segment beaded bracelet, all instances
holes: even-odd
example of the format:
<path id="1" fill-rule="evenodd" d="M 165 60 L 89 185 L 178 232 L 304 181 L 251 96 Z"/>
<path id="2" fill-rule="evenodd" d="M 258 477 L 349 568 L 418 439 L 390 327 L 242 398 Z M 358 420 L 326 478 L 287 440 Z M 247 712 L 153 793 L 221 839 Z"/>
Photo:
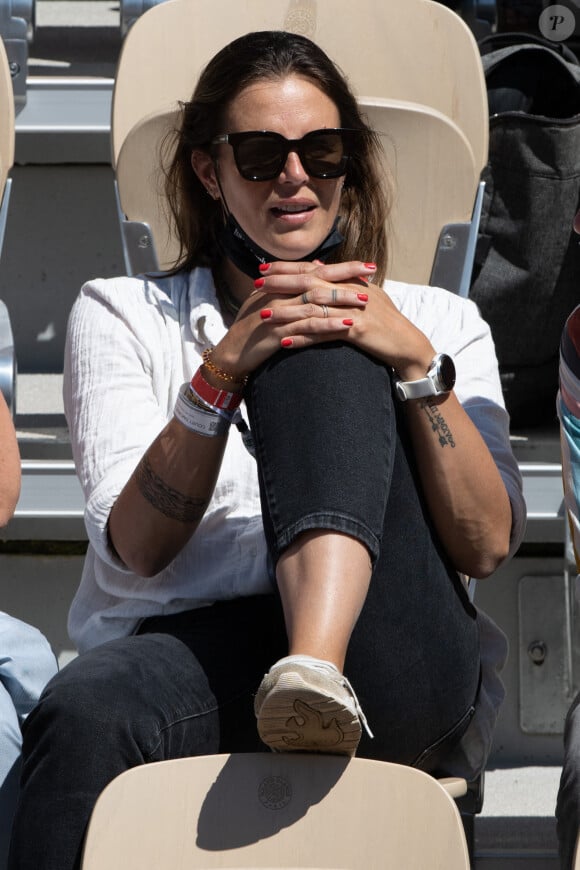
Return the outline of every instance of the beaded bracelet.
<path id="1" fill-rule="evenodd" d="M 226 383 L 233 383 L 245 386 L 248 379 L 248 376 L 237 377 L 227 372 L 215 365 L 211 359 L 213 348 L 206 348 L 202 354 L 203 363 L 206 368 L 214 374 L 214 376 Z"/>
<path id="2" fill-rule="evenodd" d="M 190 431 L 200 434 L 206 437 L 214 437 L 227 434 L 232 421 L 209 410 L 204 409 L 188 400 L 187 395 L 190 385 L 185 382 L 179 390 L 174 410 L 174 417 Z"/>

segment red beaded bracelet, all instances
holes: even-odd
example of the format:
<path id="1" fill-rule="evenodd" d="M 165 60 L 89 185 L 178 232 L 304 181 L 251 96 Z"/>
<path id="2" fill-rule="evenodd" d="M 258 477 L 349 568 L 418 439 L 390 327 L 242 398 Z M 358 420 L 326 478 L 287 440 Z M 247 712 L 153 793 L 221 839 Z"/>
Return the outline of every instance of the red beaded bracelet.
<path id="1" fill-rule="evenodd" d="M 242 392 L 232 392 L 215 388 L 206 381 L 203 377 L 199 368 L 195 373 L 191 381 L 191 387 L 199 397 L 213 407 L 225 410 L 232 411 L 236 410 L 241 403 L 243 396 Z"/>

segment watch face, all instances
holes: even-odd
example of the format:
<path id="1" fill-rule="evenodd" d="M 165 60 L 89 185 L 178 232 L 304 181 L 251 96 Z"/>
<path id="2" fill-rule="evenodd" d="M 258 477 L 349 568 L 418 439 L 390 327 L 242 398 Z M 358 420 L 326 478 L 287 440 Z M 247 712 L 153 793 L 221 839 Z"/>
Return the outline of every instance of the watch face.
<path id="1" fill-rule="evenodd" d="M 452 390 L 456 381 L 456 369 L 452 358 L 446 354 L 440 354 L 438 361 L 438 377 L 440 381 L 442 389 L 447 392 Z"/>

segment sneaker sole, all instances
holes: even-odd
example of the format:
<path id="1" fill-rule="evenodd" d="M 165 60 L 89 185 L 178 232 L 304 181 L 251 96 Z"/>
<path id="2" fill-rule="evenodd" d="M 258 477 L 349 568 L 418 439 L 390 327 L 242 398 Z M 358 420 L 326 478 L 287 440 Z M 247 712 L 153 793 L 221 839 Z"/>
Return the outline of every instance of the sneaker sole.
<path id="1" fill-rule="evenodd" d="M 357 715 L 339 701 L 330 698 L 305 682 L 295 673 L 282 673 L 275 685 L 266 695 L 258 713 L 257 729 L 262 741 L 275 751 L 286 752 L 291 751 L 316 752 L 354 756 L 361 737 L 361 724 Z"/>

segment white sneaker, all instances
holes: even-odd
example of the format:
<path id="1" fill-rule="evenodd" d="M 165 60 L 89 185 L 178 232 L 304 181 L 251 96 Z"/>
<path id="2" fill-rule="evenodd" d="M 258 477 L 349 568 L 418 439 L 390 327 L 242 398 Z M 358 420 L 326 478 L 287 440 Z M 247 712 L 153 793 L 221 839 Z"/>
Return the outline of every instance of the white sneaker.
<path id="1" fill-rule="evenodd" d="M 354 755 L 359 744 L 363 723 L 371 738 L 372 736 L 355 694 L 349 682 L 332 663 L 307 656 L 294 655 L 279 660 L 264 677 L 256 695 L 254 705 L 259 735 L 266 744 L 275 751 L 296 751 Z"/>

